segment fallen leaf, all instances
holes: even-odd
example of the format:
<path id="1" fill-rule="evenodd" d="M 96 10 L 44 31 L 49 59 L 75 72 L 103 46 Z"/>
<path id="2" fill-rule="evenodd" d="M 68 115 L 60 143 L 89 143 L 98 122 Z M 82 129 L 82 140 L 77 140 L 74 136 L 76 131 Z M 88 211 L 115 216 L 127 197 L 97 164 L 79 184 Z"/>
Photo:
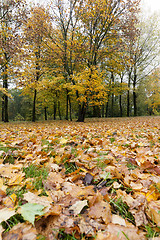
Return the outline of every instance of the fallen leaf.
<path id="1" fill-rule="evenodd" d="M 88 206 L 88 204 L 87 200 L 82 200 L 84 201 L 78 201 L 69 208 L 69 211 L 72 213 L 73 210 L 73 215 L 75 216 L 79 214 L 80 214 L 84 207 Z"/>
<path id="2" fill-rule="evenodd" d="M 16 214 L 15 210 L 11 210 L 7 208 L 2 208 L 4 209 L 0 209 L 0 223 L 3 221 L 9 220 L 8 219 Z"/>
<path id="3" fill-rule="evenodd" d="M 34 226 L 35 216 L 39 216 L 44 215 L 44 212 L 42 210 L 45 208 L 43 207 L 45 206 L 34 203 L 27 203 L 21 206 L 19 211 L 23 217 L 24 219 L 25 220 L 26 220 L 33 224 Z"/>

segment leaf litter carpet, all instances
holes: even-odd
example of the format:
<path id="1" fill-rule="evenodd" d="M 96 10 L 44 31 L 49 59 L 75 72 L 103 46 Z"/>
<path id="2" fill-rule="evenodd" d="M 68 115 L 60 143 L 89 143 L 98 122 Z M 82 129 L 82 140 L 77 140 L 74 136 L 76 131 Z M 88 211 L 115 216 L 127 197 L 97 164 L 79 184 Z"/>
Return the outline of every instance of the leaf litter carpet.
<path id="1" fill-rule="evenodd" d="M 86 120 L 86 123 L 81 123 L 62 121 L 34 123 L 12 123 L 0 125 L 0 220 L 0 239 L 28 240 L 41 239 L 68 239 L 127 240 L 160 239 L 160 123 L 160 117 L 138 117 L 136 118 L 125 118 L 99 119 Z"/>

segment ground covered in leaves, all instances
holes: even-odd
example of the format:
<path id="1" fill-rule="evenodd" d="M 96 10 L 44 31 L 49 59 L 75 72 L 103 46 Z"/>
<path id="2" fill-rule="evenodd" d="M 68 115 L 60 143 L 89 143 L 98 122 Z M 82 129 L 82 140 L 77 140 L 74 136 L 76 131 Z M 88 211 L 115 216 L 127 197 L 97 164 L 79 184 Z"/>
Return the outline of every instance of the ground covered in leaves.
<path id="1" fill-rule="evenodd" d="M 0 233 L 1 239 L 8 240 L 12 239 L 17 240 L 33 240 L 37 239 L 41 240 L 68 239 L 127 240 L 160 239 L 160 117 L 143 117 L 139 118 L 124 118 L 92 120 L 81 123 L 63 121 L 40 123 L 12 123 L 0 125 Z"/>

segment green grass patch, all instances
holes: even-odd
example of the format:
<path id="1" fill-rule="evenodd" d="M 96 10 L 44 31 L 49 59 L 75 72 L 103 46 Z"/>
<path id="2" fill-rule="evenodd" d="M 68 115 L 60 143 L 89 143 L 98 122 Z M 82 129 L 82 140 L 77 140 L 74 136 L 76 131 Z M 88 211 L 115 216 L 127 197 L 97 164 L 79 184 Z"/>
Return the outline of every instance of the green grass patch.
<path id="1" fill-rule="evenodd" d="M 19 206 L 23 204 L 23 194 L 27 192 L 26 188 L 24 187 L 20 188 L 17 188 L 19 189 L 13 188 L 7 188 L 6 190 L 6 194 L 9 196 L 13 194 L 14 192 L 16 194 L 18 203 Z"/>
<path id="2" fill-rule="evenodd" d="M 66 162 L 68 161 L 64 162 L 64 164 L 63 164 L 66 170 L 65 169 L 65 174 L 68 174 L 73 172 L 77 170 L 78 169 L 75 163 L 73 162 Z"/>
<path id="3" fill-rule="evenodd" d="M 110 138 L 111 145 L 115 140 L 116 140 L 113 136 L 112 138 Z"/>
<path id="4" fill-rule="evenodd" d="M 135 220 L 133 215 L 131 215 L 133 214 L 129 212 L 129 206 L 121 200 L 123 199 L 121 198 L 119 198 L 116 200 L 111 199 L 110 202 L 112 208 L 112 212 L 115 213 L 117 213 L 118 212 L 120 216 L 127 220 L 133 224 L 135 225 Z"/>
<path id="5" fill-rule="evenodd" d="M 33 178 L 32 187 L 33 185 L 34 189 L 38 190 L 42 189 L 42 191 L 41 195 L 46 195 L 46 194 L 43 184 L 43 180 L 46 180 L 49 172 L 47 168 L 43 167 L 40 167 L 33 164 L 29 165 L 28 167 L 24 168 L 23 167 L 23 171 L 25 174 L 25 178 Z"/>
<path id="6" fill-rule="evenodd" d="M 160 234 L 160 232 L 157 232 L 155 229 L 148 225 L 146 225 L 145 228 L 147 232 L 146 237 L 150 239 L 151 238 L 158 237 Z"/>
<path id="7" fill-rule="evenodd" d="M 127 166 L 129 170 L 133 170 L 137 168 L 138 166 L 135 165 L 131 163 L 127 163 Z"/>
<path id="8" fill-rule="evenodd" d="M 23 223 L 24 221 L 23 217 L 19 214 L 17 214 L 11 217 L 6 221 L 4 221 L 1 223 L 2 227 L 6 230 L 3 232 L 7 232 L 13 228 L 13 226 L 17 225 L 19 223 Z"/>

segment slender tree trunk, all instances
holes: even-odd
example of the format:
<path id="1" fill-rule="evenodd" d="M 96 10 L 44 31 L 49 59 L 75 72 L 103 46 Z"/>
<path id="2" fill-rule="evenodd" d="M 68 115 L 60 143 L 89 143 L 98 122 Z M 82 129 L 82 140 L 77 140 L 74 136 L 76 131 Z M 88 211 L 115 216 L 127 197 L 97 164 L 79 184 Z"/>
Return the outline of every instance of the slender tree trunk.
<path id="1" fill-rule="evenodd" d="M 122 90 L 119 97 L 119 101 L 120 113 L 120 117 L 124 116 L 123 115 L 122 102 Z M 123 79 L 123 75 L 122 73 L 121 80 L 121 89 L 122 87 Z"/>
<path id="2" fill-rule="evenodd" d="M 56 116 L 57 108 L 57 103 L 58 102 L 54 101 L 54 120 L 56 120 Z"/>
<path id="3" fill-rule="evenodd" d="M 72 108 L 70 96 L 69 97 L 69 104 L 70 116 L 70 121 L 72 121 Z"/>
<path id="4" fill-rule="evenodd" d="M 32 117 L 32 122 L 35 122 L 36 120 L 36 101 L 37 91 L 35 88 L 34 93 L 33 104 Z"/>
<path id="5" fill-rule="evenodd" d="M 65 119 L 68 120 L 69 104 L 69 92 L 70 91 L 66 90 L 66 115 Z"/>
<path id="6" fill-rule="evenodd" d="M 112 93 L 112 97 L 111 110 L 111 117 L 114 117 L 114 93 Z M 112 71 L 111 76 L 111 81 L 113 85 L 114 83 L 114 76 Z"/>
<path id="7" fill-rule="evenodd" d="M 134 116 L 137 116 L 137 99 L 136 90 L 136 86 L 137 76 L 135 71 L 134 75 L 133 86 L 133 98 L 134 112 Z"/>
<path id="8" fill-rule="evenodd" d="M 104 118 L 104 114 L 105 116 L 104 111 L 104 103 L 101 108 L 101 114 L 102 118 Z"/>
<path id="9" fill-rule="evenodd" d="M 45 120 L 47 120 L 47 107 L 44 108 L 45 116 Z"/>
<path id="10" fill-rule="evenodd" d="M 8 116 L 8 97 L 5 93 L 3 96 L 2 103 L 2 117 L 4 122 L 8 122 L 9 121 Z M 3 87 L 8 93 L 8 76 L 7 71 L 7 67 L 6 65 L 4 69 L 3 83 Z M 6 62 L 7 60 L 7 55 L 5 54 Z"/>
<path id="11" fill-rule="evenodd" d="M 61 115 L 60 106 L 60 102 L 59 98 L 58 91 L 56 91 L 56 95 L 57 101 L 58 105 L 57 103 L 58 109 L 59 119 L 62 120 Z"/>
<path id="12" fill-rule="evenodd" d="M 120 112 L 120 117 L 124 116 L 123 115 L 122 102 L 122 95 L 119 96 L 119 100 Z"/>
<path id="13" fill-rule="evenodd" d="M 4 94 L 2 97 L 2 121 L 4 121 Z"/>
<path id="14" fill-rule="evenodd" d="M 60 101 L 58 99 L 58 107 L 59 119 L 62 120 L 61 116 L 60 105 Z"/>
<path id="15" fill-rule="evenodd" d="M 128 81 L 128 85 L 127 98 L 127 117 L 131 116 L 130 115 L 130 88 L 131 76 L 131 72 L 129 72 Z"/>
<path id="16" fill-rule="evenodd" d="M 106 106 L 105 117 L 107 118 L 108 117 L 108 113 L 109 101 L 109 95 L 108 97 L 108 103 L 107 101 Z"/>

